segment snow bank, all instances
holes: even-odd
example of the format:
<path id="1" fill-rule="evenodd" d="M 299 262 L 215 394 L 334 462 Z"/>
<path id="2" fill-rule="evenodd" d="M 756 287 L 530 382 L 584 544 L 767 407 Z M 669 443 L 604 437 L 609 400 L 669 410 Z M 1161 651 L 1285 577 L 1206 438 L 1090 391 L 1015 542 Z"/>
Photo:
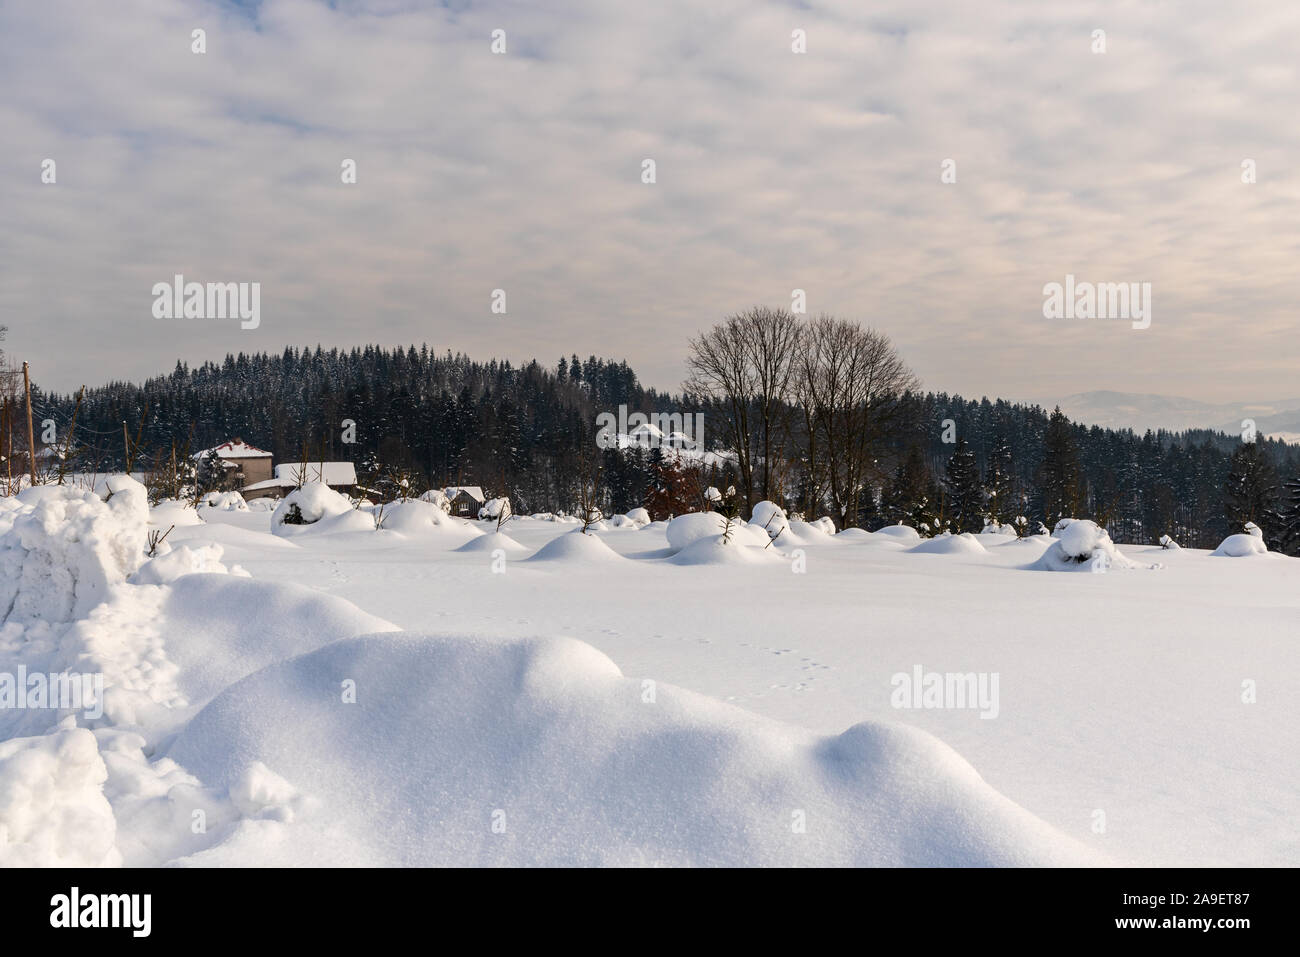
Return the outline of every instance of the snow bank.
<path id="1" fill-rule="evenodd" d="M 967 533 L 953 534 L 946 532 L 939 536 L 924 541 L 909 550 L 914 553 L 946 554 L 989 554 L 973 533 Z"/>
<path id="2" fill-rule="evenodd" d="M 262 670 L 219 694 L 174 741 L 166 754 L 214 788 L 234 791 L 255 761 L 311 803 L 292 824 L 262 821 L 233 831 L 222 844 L 188 858 L 186 863 L 418 866 L 620 865 L 819 866 L 1058 865 L 1097 862 L 1091 853 L 997 793 L 954 751 L 922 731 L 894 725 L 862 723 L 837 736 L 821 737 L 661 683 L 650 693 L 592 647 L 570 639 L 518 640 L 400 633 L 346 639 Z M 357 688 L 355 703 L 343 703 L 337 689 L 345 679 Z"/>
<path id="3" fill-rule="evenodd" d="M 350 500 L 323 483 L 311 482 L 289 493 L 276 507 L 272 516 L 272 527 L 278 533 L 287 524 L 311 524 L 354 510 Z M 285 521 L 296 514 L 301 519 L 298 523 Z"/>
<path id="4" fill-rule="evenodd" d="M 37 486 L 23 491 L 4 513 L 4 531 L 0 538 L 0 609 L 7 609 L 0 622 L 37 620 L 63 623 L 81 617 L 106 598 L 109 587 L 135 572 L 144 559 L 149 515 L 146 490 L 141 484 L 124 475 L 110 477 L 106 482 L 106 502 L 93 492 L 62 486 Z"/>
<path id="5" fill-rule="evenodd" d="M 1126 558 L 1118 551 L 1105 530 L 1090 520 L 1062 519 L 1056 526 L 1056 538 L 1032 567 L 1037 570 L 1060 571 L 1083 571 L 1103 573 L 1113 567 L 1134 568 L 1137 564 Z"/>
<path id="6" fill-rule="evenodd" d="M 0 742 L 0 867 L 114 867 L 122 863 L 115 845 L 116 819 L 102 788 L 108 774 L 92 732 L 69 724 L 55 733 L 37 737 L 16 738 Z"/>
<path id="7" fill-rule="evenodd" d="M 150 508 L 150 525 L 165 531 L 170 527 L 186 527 L 202 525 L 203 521 L 198 512 L 190 503 L 166 498 Z"/>

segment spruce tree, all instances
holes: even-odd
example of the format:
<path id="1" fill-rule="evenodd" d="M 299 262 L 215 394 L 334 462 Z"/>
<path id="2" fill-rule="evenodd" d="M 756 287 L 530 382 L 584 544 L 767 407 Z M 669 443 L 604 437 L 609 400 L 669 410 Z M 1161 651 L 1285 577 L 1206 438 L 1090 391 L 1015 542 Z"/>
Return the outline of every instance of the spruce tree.
<path id="1" fill-rule="evenodd" d="M 1248 522 L 1253 522 L 1263 531 L 1265 540 L 1272 547 L 1276 545 L 1281 523 L 1277 511 L 1279 489 L 1277 475 L 1260 441 L 1242 442 L 1234 452 L 1230 461 L 1228 478 L 1224 488 L 1223 509 L 1233 532 L 1240 532 Z"/>
<path id="2" fill-rule="evenodd" d="M 1050 416 L 1044 442 L 1044 457 L 1039 470 L 1039 489 L 1041 494 L 1043 517 L 1048 528 L 1052 529 L 1061 518 L 1076 517 L 1083 504 L 1082 470 L 1070 422 L 1057 406 Z"/>
<path id="3" fill-rule="evenodd" d="M 984 522 L 984 496 L 975 456 L 964 437 L 959 437 L 953 454 L 945 465 L 946 509 L 953 532 L 981 532 Z"/>

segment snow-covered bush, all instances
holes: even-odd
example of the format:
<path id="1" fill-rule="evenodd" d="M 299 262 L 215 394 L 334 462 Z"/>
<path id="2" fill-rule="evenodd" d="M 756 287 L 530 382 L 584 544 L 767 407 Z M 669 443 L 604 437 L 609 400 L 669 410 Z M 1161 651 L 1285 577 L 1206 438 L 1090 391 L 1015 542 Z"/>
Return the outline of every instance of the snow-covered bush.
<path id="1" fill-rule="evenodd" d="M 824 516 L 811 523 L 812 526 L 820 529 L 828 535 L 832 535 L 836 534 L 836 526 L 834 520 L 829 516 Z"/>
<path id="2" fill-rule="evenodd" d="M 346 497 L 322 483 L 313 482 L 294 490 L 279 503 L 272 516 L 273 531 L 285 525 L 309 525 L 352 509 L 352 505 Z"/>
<path id="3" fill-rule="evenodd" d="M 775 538 L 787 529 L 789 525 L 789 519 L 785 510 L 773 502 L 765 500 L 756 504 L 752 509 L 750 523 L 754 527 L 764 529 L 769 538 Z"/>
<path id="4" fill-rule="evenodd" d="M 626 517 L 635 525 L 639 527 L 643 527 L 650 524 L 651 519 L 648 511 L 644 508 L 634 508 L 626 513 Z"/>
<path id="5" fill-rule="evenodd" d="M 223 511 L 248 511 L 248 506 L 241 494 L 237 491 L 215 492 L 206 493 L 201 504 L 205 507 Z"/>
<path id="6" fill-rule="evenodd" d="M 1178 550 L 1182 547 L 1167 534 L 1160 537 L 1159 542 L 1162 548 L 1169 550 Z"/>
<path id="7" fill-rule="evenodd" d="M 1135 567 L 1135 564 L 1119 553 L 1106 530 L 1089 520 L 1062 519 L 1056 526 L 1056 538 L 1033 567 L 1041 570 L 1058 571 L 1084 571 L 1103 573 L 1114 567 Z"/>
<path id="8" fill-rule="evenodd" d="M 1231 535 L 1224 539 L 1215 551 L 1210 554 L 1215 557 L 1244 557 L 1267 554 L 1268 550 L 1263 538 L 1248 532 Z"/>
<path id="9" fill-rule="evenodd" d="M 422 494 L 419 498 L 419 501 L 431 504 L 440 509 L 446 514 L 450 514 L 451 510 L 451 501 L 442 489 L 430 489 Z"/>
<path id="10" fill-rule="evenodd" d="M 478 515 L 479 520 L 503 521 L 513 515 L 509 497 L 499 497 L 488 500 L 480 509 Z"/>

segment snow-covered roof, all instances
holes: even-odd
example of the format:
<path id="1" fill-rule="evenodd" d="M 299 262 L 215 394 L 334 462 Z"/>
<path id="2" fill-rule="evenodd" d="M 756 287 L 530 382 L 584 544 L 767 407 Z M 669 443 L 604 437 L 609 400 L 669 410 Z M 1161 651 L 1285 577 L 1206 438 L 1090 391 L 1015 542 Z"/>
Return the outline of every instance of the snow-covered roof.
<path id="1" fill-rule="evenodd" d="M 336 462 L 308 461 L 304 466 L 301 462 L 281 464 L 274 467 L 274 474 L 277 480 L 287 480 L 296 485 L 301 481 L 312 482 L 322 482 L 330 486 L 349 486 L 358 484 L 354 464 L 350 462 Z"/>
<path id="2" fill-rule="evenodd" d="M 448 498 L 454 498 L 458 493 L 463 492 L 469 495 L 477 501 L 481 503 L 485 502 L 485 497 L 481 487 L 473 486 L 463 486 L 459 487 L 447 487 L 444 491 Z"/>
<path id="3" fill-rule="evenodd" d="M 213 448 L 195 453 L 191 458 L 200 459 L 209 452 L 214 452 L 222 459 L 271 457 L 272 453 L 246 444 L 238 437 Z"/>

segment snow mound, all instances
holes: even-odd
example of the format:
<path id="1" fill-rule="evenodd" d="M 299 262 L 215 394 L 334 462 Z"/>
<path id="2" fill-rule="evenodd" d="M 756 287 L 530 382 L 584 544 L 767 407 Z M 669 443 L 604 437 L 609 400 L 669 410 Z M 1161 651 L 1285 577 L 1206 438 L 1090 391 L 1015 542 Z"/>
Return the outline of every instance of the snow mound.
<path id="1" fill-rule="evenodd" d="M 1269 549 L 1261 538 L 1249 533 L 1243 533 L 1227 536 L 1211 554 L 1211 557 L 1244 557 L 1267 554 Z"/>
<path id="2" fill-rule="evenodd" d="M 626 517 L 634 524 L 638 526 L 646 526 L 650 524 L 650 516 L 648 512 L 645 508 L 634 508 L 626 513 Z"/>
<path id="3" fill-rule="evenodd" d="M 166 754 L 213 788 L 234 792 L 255 761 L 313 804 L 275 840 L 252 828 L 234 830 L 222 844 L 186 859 L 191 864 L 366 864 L 377 866 L 665 865 L 1018 866 L 1099 863 L 1092 853 L 997 793 L 955 752 L 925 732 L 893 725 L 861 724 L 830 738 L 757 716 L 661 683 L 648 700 L 642 681 L 626 678 L 605 655 L 574 639 L 506 639 L 400 633 L 346 639 L 262 670 L 220 693 L 174 740 Z M 356 687 L 356 702 L 344 703 L 338 690 L 344 680 Z"/>
<path id="4" fill-rule="evenodd" d="M 405 501 L 384 506 L 380 520 L 382 529 L 412 535 L 432 532 L 436 529 L 441 532 L 454 533 L 461 538 L 476 538 L 484 533 L 481 528 L 452 517 L 435 503 L 420 501 Z"/>
<path id="5" fill-rule="evenodd" d="M 584 563 L 614 561 L 624 561 L 623 557 L 608 546 L 605 542 L 595 535 L 584 534 L 580 529 L 574 529 L 566 533 L 561 534 L 546 544 L 527 560 L 532 561 L 580 562 Z"/>
<path id="6" fill-rule="evenodd" d="M 159 502 L 151 508 L 149 521 L 150 525 L 165 531 L 170 527 L 186 527 L 202 525 L 203 521 L 198 512 L 190 503 L 170 499 L 166 499 Z"/>
<path id="7" fill-rule="evenodd" d="M 108 774 L 94 735 L 88 730 L 69 726 L 42 737 L 14 738 L 0 743 L 0 867 L 114 867 L 122 863 L 115 844 L 116 819 L 102 788 Z"/>
<path id="8" fill-rule="evenodd" d="M 859 528 L 853 527 L 841 531 L 835 536 L 836 541 L 843 543 L 858 544 L 895 551 L 905 550 L 910 540 L 897 535 L 883 535 Z"/>
<path id="9" fill-rule="evenodd" d="M 509 497 L 499 497 L 488 500 L 479 510 L 478 518 L 482 520 L 495 520 L 504 514 L 507 518 L 513 514 Z"/>
<path id="10" fill-rule="evenodd" d="M 451 508 L 450 498 L 440 489 L 431 489 L 421 494 L 419 501 L 431 504 L 438 508 L 445 513 L 450 514 Z"/>
<path id="11" fill-rule="evenodd" d="M 875 535 L 883 535 L 893 537 L 903 541 L 919 541 L 921 536 L 917 530 L 905 525 L 894 525 L 886 526 L 876 530 Z"/>
<path id="12" fill-rule="evenodd" d="M 507 552 L 516 552 L 527 551 L 528 547 L 523 545 L 506 533 L 498 531 L 477 536 L 454 550 L 458 552 L 484 552 L 489 553 L 498 549 L 502 549 Z"/>
<path id="13" fill-rule="evenodd" d="M 948 554 L 989 554 L 973 533 L 962 533 L 954 535 L 950 533 L 945 533 L 934 538 L 925 540 L 909 550 L 913 553 Z"/>
<path id="14" fill-rule="evenodd" d="M 1105 529 L 1090 520 L 1072 520 L 1062 519 L 1056 526 L 1057 537 L 1031 567 L 1038 570 L 1057 571 L 1085 571 L 1102 574 L 1113 567 L 1124 568 L 1138 567 L 1135 563 L 1124 557 L 1116 548 Z"/>
<path id="15" fill-rule="evenodd" d="M 229 574 L 230 570 L 222 563 L 223 549 L 220 544 L 211 543 L 197 546 L 180 545 L 146 562 L 135 574 L 131 580 L 136 584 L 160 585 L 168 584 L 185 575 L 202 573 L 219 574 Z"/>
<path id="16" fill-rule="evenodd" d="M 724 543 L 721 534 L 697 539 L 671 557 L 669 561 L 677 565 L 729 565 L 784 564 L 784 560 L 776 549 L 745 544 L 735 541 Z"/>
<path id="17" fill-rule="evenodd" d="M 785 510 L 771 501 L 765 500 L 756 504 L 751 511 L 750 523 L 756 527 L 764 530 L 768 536 L 774 538 L 783 533 L 789 524 L 788 516 Z"/>
<path id="18" fill-rule="evenodd" d="M 249 511 L 248 506 L 240 493 L 235 491 L 228 491 L 224 492 L 209 492 L 203 499 L 203 507 L 225 511 Z"/>
<path id="19" fill-rule="evenodd" d="M 680 551 L 697 540 L 714 537 L 722 533 L 726 525 L 726 518 L 719 513 L 710 511 L 689 513 L 674 518 L 666 524 L 667 545 L 674 551 Z M 733 521 L 732 540 L 741 544 L 764 546 L 770 541 L 768 533 L 761 525 L 737 519 Z"/>
<path id="20" fill-rule="evenodd" d="M 353 509 L 352 504 L 346 497 L 320 482 L 311 482 L 289 493 L 276 507 L 272 516 L 272 528 L 278 533 L 287 525 L 286 520 L 296 513 L 301 519 L 300 524 L 313 524 L 327 518 L 335 517 Z"/>
<path id="21" fill-rule="evenodd" d="M 824 533 L 828 535 L 836 535 L 836 525 L 833 519 L 829 516 L 823 516 L 811 523 L 811 525 L 818 528 Z"/>
<path id="22" fill-rule="evenodd" d="M 0 622 L 40 620 L 53 623 L 81 618 L 106 598 L 110 586 L 126 580 L 144 561 L 149 513 L 145 487 L 127 476 L 112 476 L 106 481 L 107 501 L 95 493 L 64 486 L 38 486 L 24 490 L 5 512 L 2 527 L 9 526 L 0 536 L 0 609 L 6 609 Z"/>

